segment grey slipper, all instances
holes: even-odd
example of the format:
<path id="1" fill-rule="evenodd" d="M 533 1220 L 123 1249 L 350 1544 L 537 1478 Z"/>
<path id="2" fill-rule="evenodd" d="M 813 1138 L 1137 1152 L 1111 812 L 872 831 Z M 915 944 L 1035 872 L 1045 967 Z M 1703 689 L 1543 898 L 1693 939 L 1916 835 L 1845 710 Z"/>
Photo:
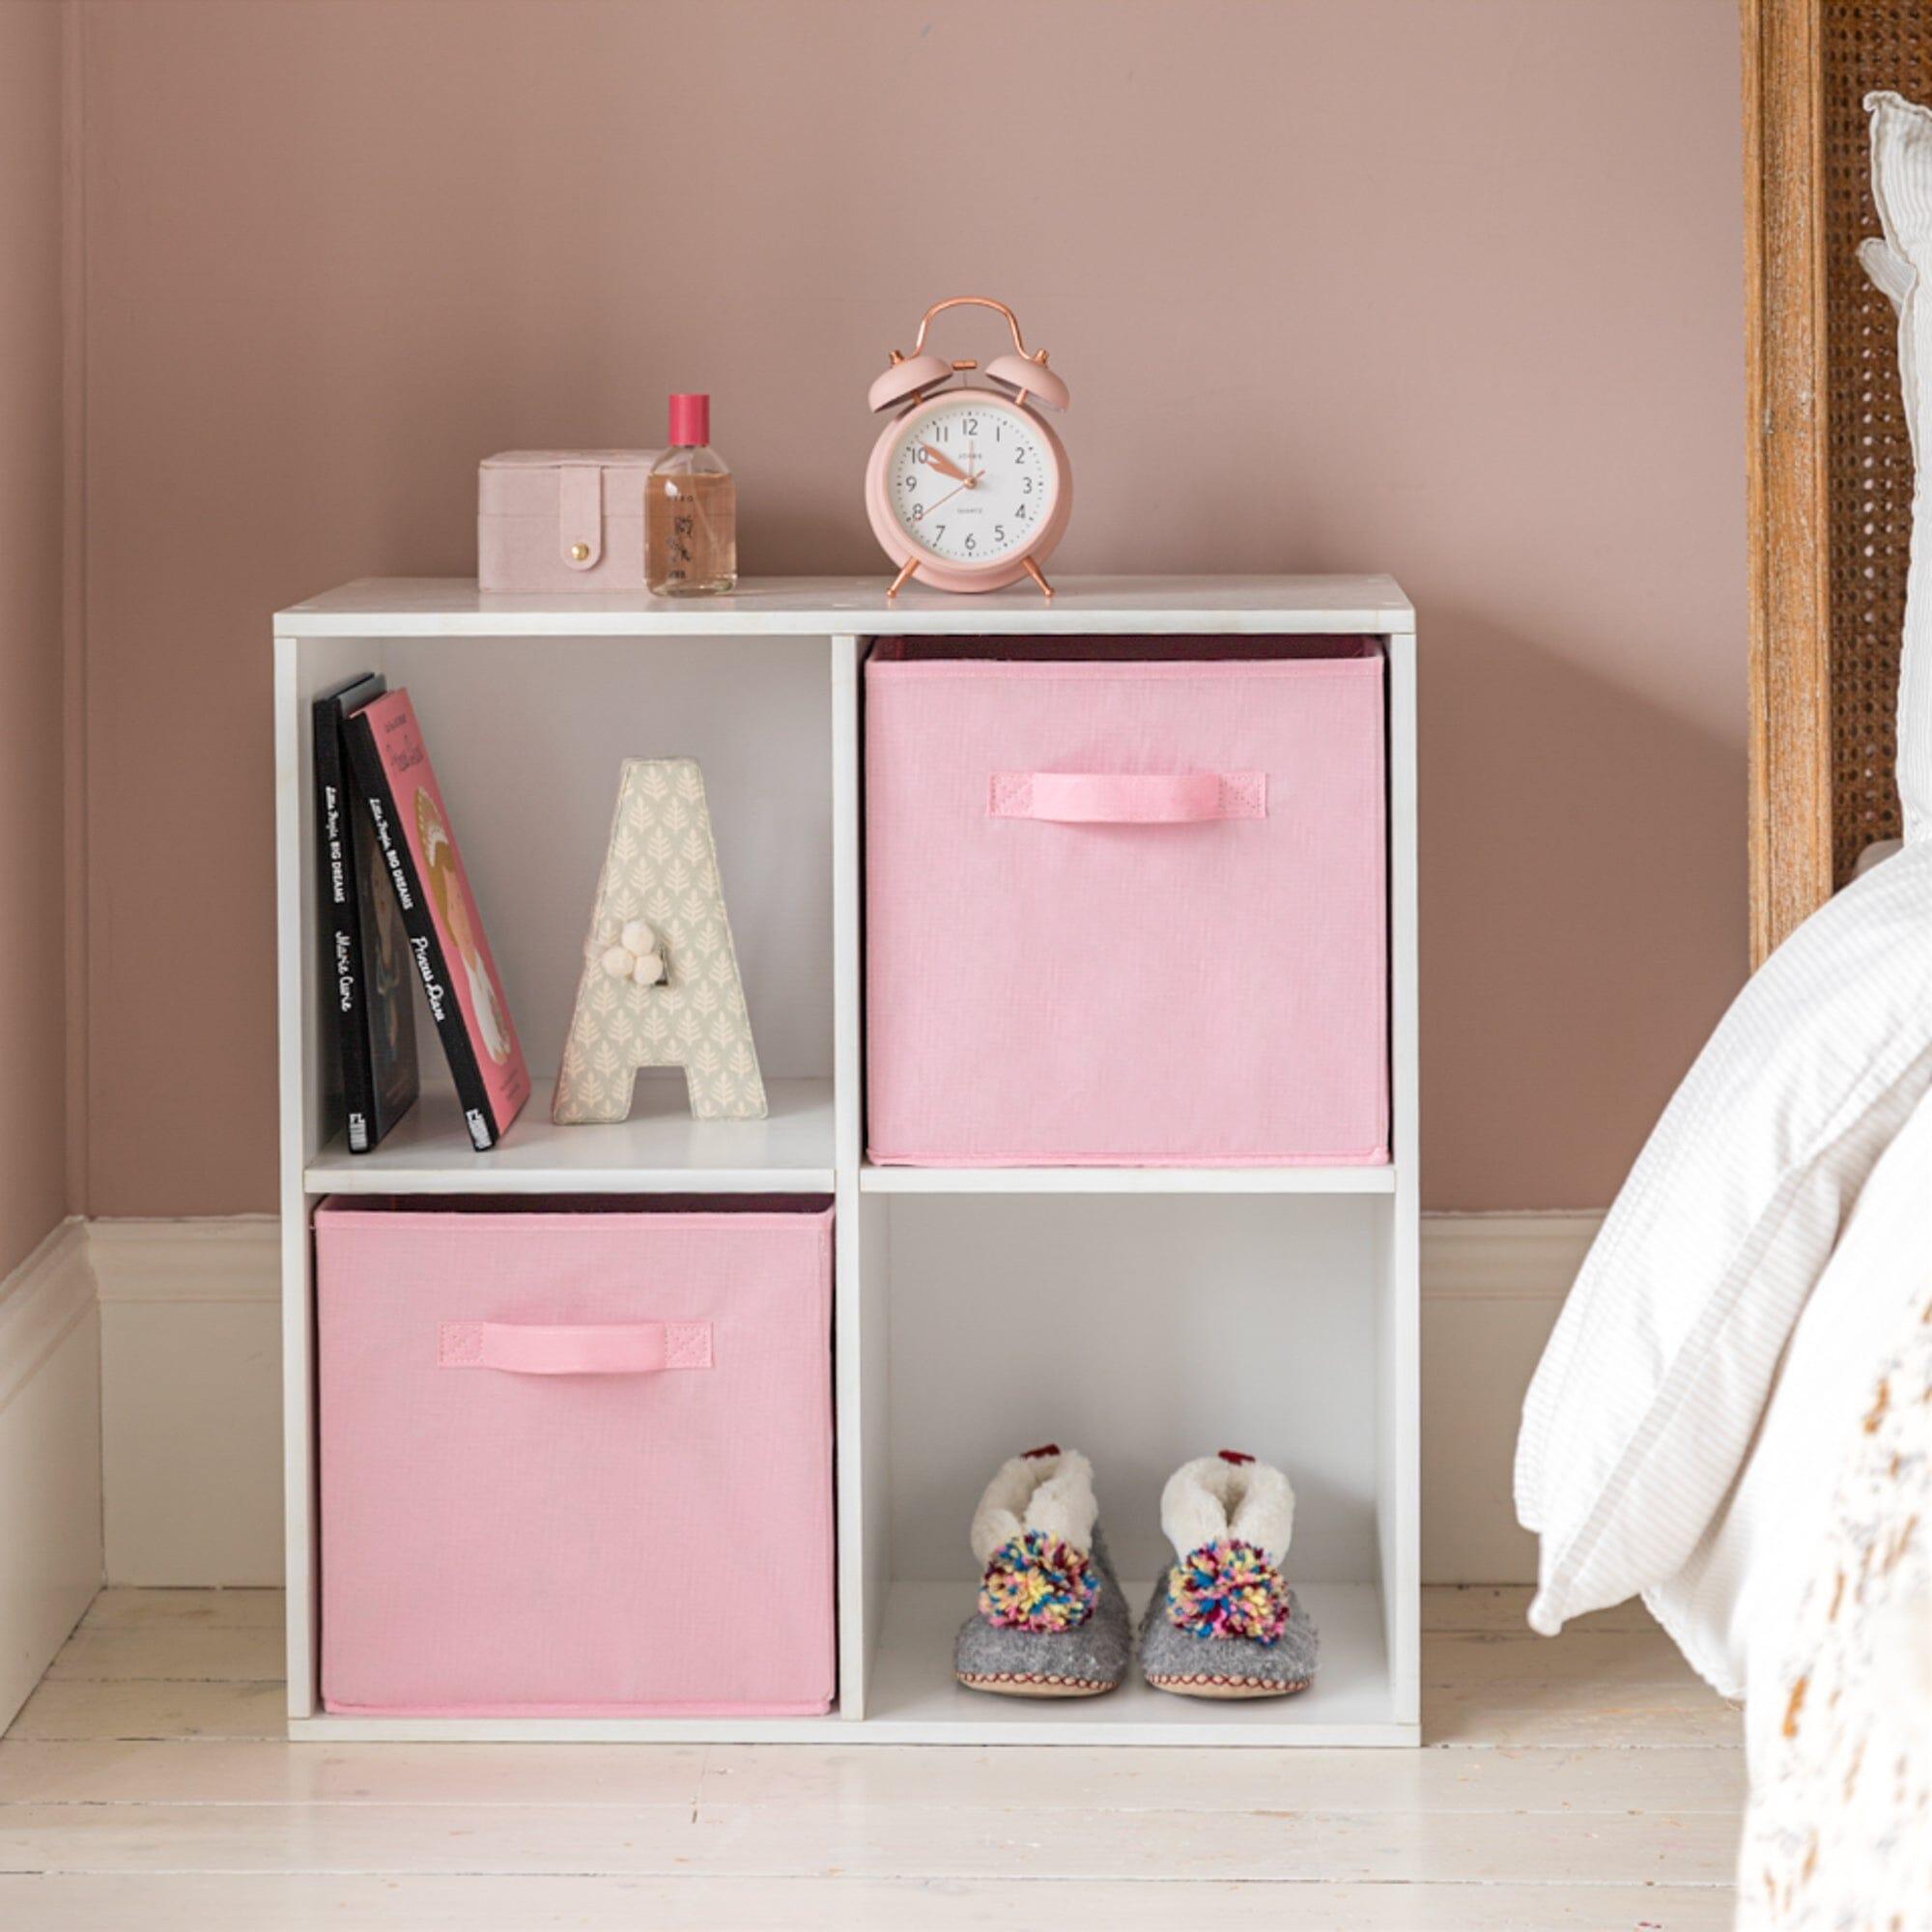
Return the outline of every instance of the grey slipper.
<path id="1" fill-rule="evenodd" d="M 978 1607 L 962 1626 L 955 1642 L 955 1675 L 968 1688 L 1013 1695 L 1072 1697 L 1099 1694 L 1117 1688 L 1125 1675 L 1131 1648 L 1128 1608 L 1098 1525 L 1091 1465 L 1085 1456 L 1049 1445 L 1005 1463 L 989 1483 L 975 1513 L 971 1541 L 983 1574 Z"/>
<path id="2" fill-rule="evenodd" d="M 1235 1451 L 1182 1464 L 1162 1492 L 1162 1524 L 1179 1558 L 1155 1587 L 1140 1626 L 1140 1658 L 1146 1678 L 1154 1688 L 1203 1698 L 1241 1698 L 1283 1695 L 1307 1689 L 1315 1676 L 1320 1639 L 1314 1626 L 1281 1575 L 1293 1526 L 1293 1494 L 1283 1472 Z"/>

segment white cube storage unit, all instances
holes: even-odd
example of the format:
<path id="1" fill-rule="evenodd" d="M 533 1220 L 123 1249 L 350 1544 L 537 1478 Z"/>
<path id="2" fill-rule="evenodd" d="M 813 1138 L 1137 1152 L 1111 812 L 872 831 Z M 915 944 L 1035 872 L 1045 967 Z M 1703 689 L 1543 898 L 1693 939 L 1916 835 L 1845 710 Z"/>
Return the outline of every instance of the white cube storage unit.
<path id="1" fill-rule="evenodd" d="M 1030 591 L 957 598 L 914 589 L 890 605 L 875 579 L 749 580 L 735 595 L 689 604 L 613 596 L 494 597 L 460 580 L 363 580 L 275 617 L 290 1735 L 307 1739 L 519 1739 L 1402 1745 L 1419 1736 L 1414 618 L 1388 578 L 1074 578 L 1047 605 Z M 865 1159 L 862 665 L 875 637 L 1359 635 L 1386 651 L 1390 1161 L 1330 1167 L 871 1167 Z M 317 1692 L 319 1565 L 311 1216 L 327 1195 L 773 1193 L 830 1193 L 837 1201 L 834 1331 L 838 1601 L 838 1702 L 824 1719 L 384 1718 L 323 1714 Z M 1321 1668 L 1311 1690 L 1286 1699 L 1206 1703 L 1128 1683 L 1099 1699 L 1016 1699 L 962 1690 L 952 1676 L 952 1641 L 977 1588 L 966 1527 L 980 1487 L 1003 1456 L 1048 1436 L 1079 1445 L 1094 1460 L 1103 1521 L 1137 1612 L 1168 1556 L 1158 1527 L 1159 1486 L 1179 1462 L 1227 1445 L 1286 1467 L 1300 1498 L 1289 1574 L 1321 1633 Z M 426 1013 L 417 1013 L 424 1096 L 373 1154 L 326 1139 L 308 702 L 332 680 L 367 668 L 412 692 L 537 1085 L 526 1112 L 490 1153 L 471 1152 Z M 762 1122 L 692 1122 L 678 1073 L 639 1075 L 634 1118 L 622 1124 L 553 1127 L 548 1109 L 622 759 L 688 753 L 703 764 L 739 958 L 772 1108 Z"/>

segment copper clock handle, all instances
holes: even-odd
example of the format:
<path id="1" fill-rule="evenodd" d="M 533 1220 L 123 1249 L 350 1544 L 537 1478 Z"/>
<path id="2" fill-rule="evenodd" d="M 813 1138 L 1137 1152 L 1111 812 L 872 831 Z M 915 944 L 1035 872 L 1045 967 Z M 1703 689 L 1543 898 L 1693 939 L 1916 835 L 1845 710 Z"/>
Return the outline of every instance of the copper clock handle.
<path id="1" fill-rule="evenodd" d="M 1015 314 L 1007 304 L 980 295 L 947 298 L 930 306 L 922 317 L 912 355 L 917 355 L 923 353 L 929 325 L 934 317 L 945 310 L 963 305 L 979 305 L 997 311 L 1008 321 L 1016 353 L 1023 357 L 1028 356 Z"/>

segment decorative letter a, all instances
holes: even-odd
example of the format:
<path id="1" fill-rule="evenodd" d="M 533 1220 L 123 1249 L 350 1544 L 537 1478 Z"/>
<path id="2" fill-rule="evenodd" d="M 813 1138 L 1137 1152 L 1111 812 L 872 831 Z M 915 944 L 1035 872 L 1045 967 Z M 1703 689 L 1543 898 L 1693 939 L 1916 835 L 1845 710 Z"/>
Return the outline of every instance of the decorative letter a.
<path id="1" fill-rule="evenodd" d="M 553 1120 L 559 1123 L 615 1122 L 629 1117 L 637 1068 L 679 1065 L 685 1070 L 691 1112 L 697 1119 L 761 1119 L 768 1113 L 721 883 L 701 770 L 695 759 L 626 759 L 609 846 L 599 881 L 574 1015 L 554 1097 Z M 619 976 L 628 959 L 642 963 Z"/>

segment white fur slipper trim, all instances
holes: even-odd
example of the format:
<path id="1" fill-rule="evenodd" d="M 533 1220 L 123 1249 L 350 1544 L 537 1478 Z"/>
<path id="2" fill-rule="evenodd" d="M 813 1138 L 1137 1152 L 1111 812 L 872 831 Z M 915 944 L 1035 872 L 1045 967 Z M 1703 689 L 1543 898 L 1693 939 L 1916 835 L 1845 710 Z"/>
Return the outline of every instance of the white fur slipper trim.
<path id="1" fill-rule="evenodd" d="M 1230 1537 L 1252 1545 L 1261 1550 L 1269 1564 L 1278 1568 L 1287 1554 L 1292 1535 L 1294 1499 L 1291 1485 L 1282 1470 L 1257 1461 L 1232 1463 L 1216 1455 L 1184 1463 L 1169 1479 L 1162 1493 L 1161 1525 L 1179 1558 L 1211 1542 Z"/>
<path id="2" fill-rule="evenodd" d="M 1026 1530 L 1037 1530 L 1065 1543 L 1082 1555 L 1091 1553 L 1097 1512 L 1091 1462 L 1078 1451 L 1065 1450 L 1048 1456 L 1013 1457 L 1003 1463 L 985 1487 L 972 1521 L 971 1540 L 975 1559 L 983 1567 L 997 1549 Z"/>

